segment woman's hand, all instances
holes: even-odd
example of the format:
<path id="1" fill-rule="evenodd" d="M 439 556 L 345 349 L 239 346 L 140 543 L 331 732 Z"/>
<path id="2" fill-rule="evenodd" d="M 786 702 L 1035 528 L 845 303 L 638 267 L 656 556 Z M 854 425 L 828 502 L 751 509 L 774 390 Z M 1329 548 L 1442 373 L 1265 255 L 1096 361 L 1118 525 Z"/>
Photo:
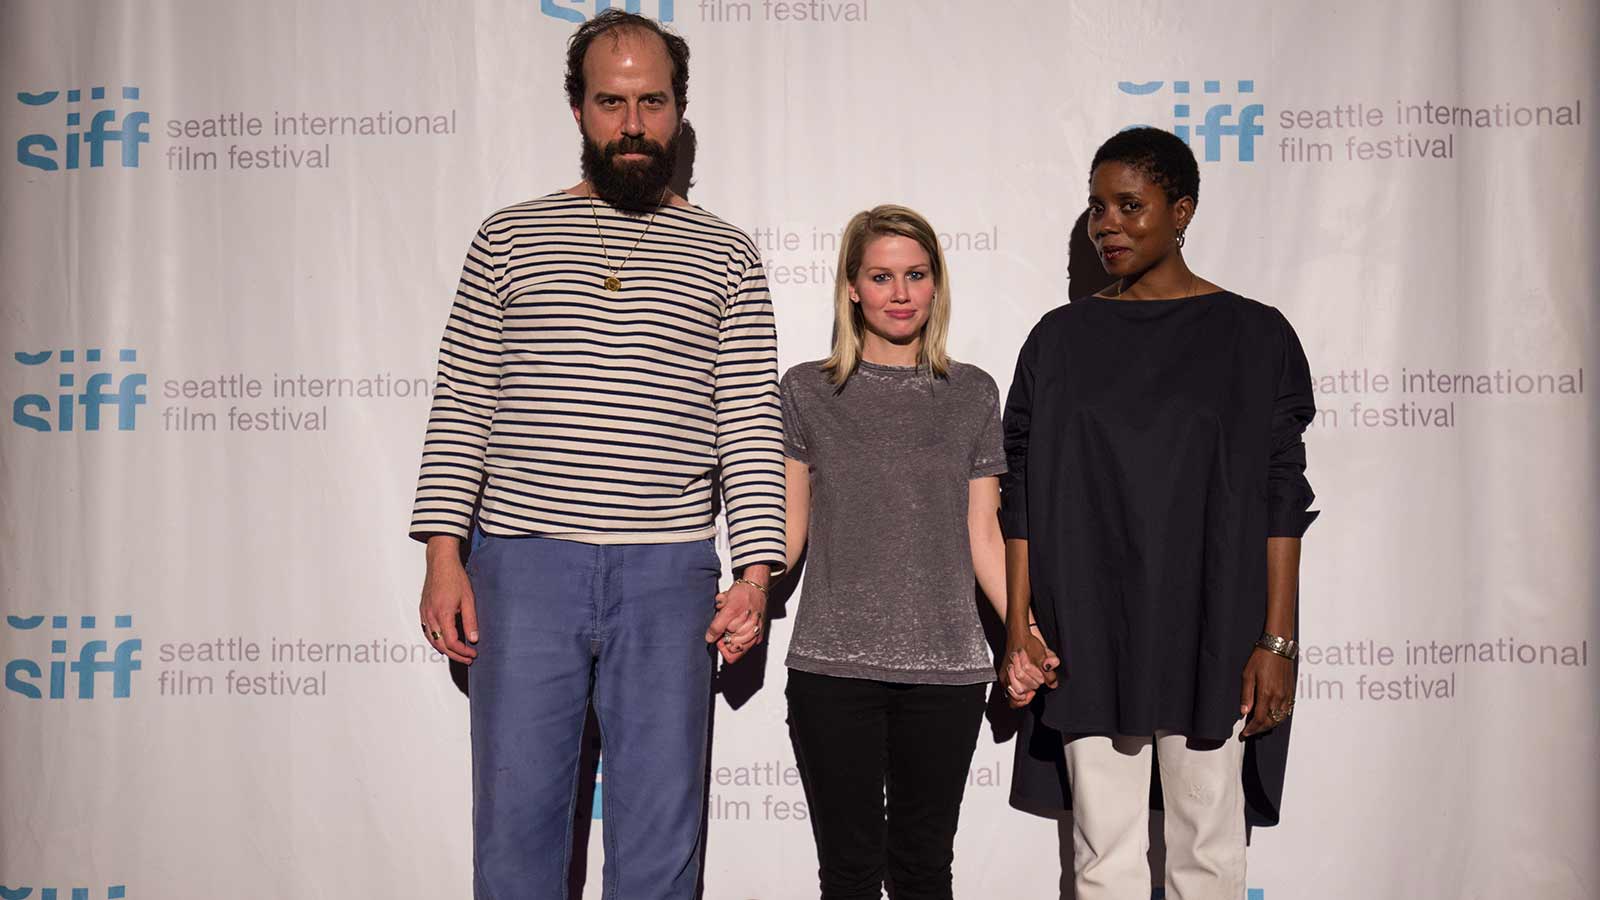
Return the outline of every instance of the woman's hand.
<path id="1" fill-rule="evenodd" d="M 1294 664 L 1288 659 L 1257 646 L 1249 659 L 1243 673 L 1240 714 L 1250 718 L 1242 732 L 1244 737 L 1271 730 L 1292 714 L 1294 703 Z"/>
<path id="2" fill-rule="evenodd" d="M 1030 630 L 1023 641 L 1008 641 L 1006 665 L 1002 675 L 1010 707 L 1020 708 L 1030 703 L 1039 688 L 1055 688 L 1058 683 L 1059 658 L 1048 648 L 1034 631 Z"/>

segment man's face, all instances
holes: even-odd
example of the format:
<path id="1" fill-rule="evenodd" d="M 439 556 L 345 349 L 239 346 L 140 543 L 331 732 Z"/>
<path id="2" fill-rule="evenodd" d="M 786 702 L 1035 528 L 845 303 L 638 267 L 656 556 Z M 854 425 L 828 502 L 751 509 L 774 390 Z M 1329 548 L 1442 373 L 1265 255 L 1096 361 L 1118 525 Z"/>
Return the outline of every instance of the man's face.
<path id="1" fill-rule="evenodd" d="M 601 198 L 624 209 L 645 210 L 659 203 L 673 172 L 680 115 L 672 87 L 672 65 L 663 41 L 655 35 L 631 30 L 618 30 L 595 38 L 584 58 L 585 93 L 581 107 L 572 109 L 583 139 L 583 174 Z"/>

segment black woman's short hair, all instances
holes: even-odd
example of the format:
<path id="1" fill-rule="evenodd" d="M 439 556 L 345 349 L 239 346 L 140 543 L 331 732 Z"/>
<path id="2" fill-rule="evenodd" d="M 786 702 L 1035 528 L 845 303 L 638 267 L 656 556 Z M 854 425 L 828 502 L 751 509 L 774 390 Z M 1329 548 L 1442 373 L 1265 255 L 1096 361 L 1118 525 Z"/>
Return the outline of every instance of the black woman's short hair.
<path id="1" fill-rule="evenodd" d="M 1162 188 L 1170 204 L 1186 196 L 1197 204 L 1200 182 L 1198 164 L 1190 147 L 1174 134 L 1154 127 L 1140 126 L 1119 132 L 1103 143 L 1096 152 L 1091 163 L 1091 175 L 1102 163 L 1119 162 L 1137 169 Z"/>

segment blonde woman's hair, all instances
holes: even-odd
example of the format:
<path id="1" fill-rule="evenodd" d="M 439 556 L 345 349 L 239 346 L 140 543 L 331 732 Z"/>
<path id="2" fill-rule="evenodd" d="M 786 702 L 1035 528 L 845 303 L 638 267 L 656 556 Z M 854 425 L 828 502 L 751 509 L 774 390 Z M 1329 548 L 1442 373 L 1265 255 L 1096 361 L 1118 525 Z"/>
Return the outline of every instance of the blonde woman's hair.
<path id="1" fill-rule="evenodd" d="M 851 218 L 841 237 L 835 280 L 833 341 L 831 354 L 822 366 L 831 384 L 842 387 L 860 364 L 866 327 L 859 305 L 850 300 L 850 288 L 859 273 L 866 246 L 876 239 L 887 236 L 901 236 L 915 241 L 929 255 L 934 291 L 928 319 L 923 330 L 917 365 L 932 376 L 945 377 L 951 363 L 946 348 L 951 303 L 947 264 L 936 233 L 926 219 L 911 209 L 898 205 L 886 204 L 858 213 Z"/>

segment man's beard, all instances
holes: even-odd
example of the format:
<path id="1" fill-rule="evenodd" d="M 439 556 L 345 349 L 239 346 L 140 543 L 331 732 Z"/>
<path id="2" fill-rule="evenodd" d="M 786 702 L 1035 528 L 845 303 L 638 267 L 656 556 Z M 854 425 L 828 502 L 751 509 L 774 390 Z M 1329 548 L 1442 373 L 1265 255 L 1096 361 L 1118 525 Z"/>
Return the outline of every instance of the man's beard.
<path id="1" fill-rule="evenodd" d="M 676 134 L 665 146 L 641 136 L 637 137 L 624 136 L 602 148 L 579 131 L 582 144 L 581 166 L 583 175 L 599 198 L 621 210 L 637 213 L 649 212 L 661 203 L 674 171 L 678 147 Z M 625 153 L 641 153 L 649 156 L 645 162 L 620 162 L 615 158 Z"/>

